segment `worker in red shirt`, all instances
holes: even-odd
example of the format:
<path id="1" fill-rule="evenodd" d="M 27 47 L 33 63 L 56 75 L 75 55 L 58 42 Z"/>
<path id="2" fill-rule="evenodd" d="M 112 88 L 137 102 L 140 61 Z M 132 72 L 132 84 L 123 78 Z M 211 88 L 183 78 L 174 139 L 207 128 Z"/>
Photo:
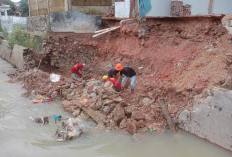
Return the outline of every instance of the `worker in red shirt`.
<path id="1" fill-rule="evenodd" d="M 72 77 L 75 81 L 77 78 L 83 78 L 83 76 L 80 72 L 81 69 L 82 71 L 83 65 L 82 63 L 79 63 L 77 64 L 71 68 Z"/>
<path id="2" fill-rule="evenodd" d="M 110 83 L 112 87 L 115 91 L 119 92 L 124 89 L 122 88 L 121 87 L 121 83 L 119 82 L 116 86 L 117 79 L 112 77 L 110 77 L 106 75 L 105 75 L 102 77 L 103 81 L 107 81 L 107 83 L 110 82 Z M 105 86 L 111 86 L 109 84 L 105 84 L 107 85 Z"/>

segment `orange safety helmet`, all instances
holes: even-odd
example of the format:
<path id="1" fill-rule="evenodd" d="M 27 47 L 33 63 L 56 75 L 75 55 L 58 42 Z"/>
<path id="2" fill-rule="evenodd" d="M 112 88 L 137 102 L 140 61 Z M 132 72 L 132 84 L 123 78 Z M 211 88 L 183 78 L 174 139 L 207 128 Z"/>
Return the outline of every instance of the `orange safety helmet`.
<path id="1" fill-rule="evenodd" d="M 115 68 L 118 72 L 119 71 L 123 70 L 123 67 L 121 63 L 118 63 Z"/>

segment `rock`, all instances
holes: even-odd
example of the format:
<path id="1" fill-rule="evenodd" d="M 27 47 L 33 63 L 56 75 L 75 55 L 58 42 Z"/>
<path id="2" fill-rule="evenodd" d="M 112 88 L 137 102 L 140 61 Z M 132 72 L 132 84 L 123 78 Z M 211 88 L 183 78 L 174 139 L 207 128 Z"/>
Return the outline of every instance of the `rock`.
<path id="1" fill-rule="evenodd" d="M 53 91 L 51 95 L 51 98 L 54 99 L 57 97 L 58 92 L 57 91 Z"/>
<path id="2" fill-rule="evenodd" d="M 129 105 L 125 102 L 123 101 L 119 104 L 123 107 L 125 107 Z"/>
<path id="3" fill-rule="evenodd" d="M 122 97 L 115 97 L 117 98 L 113 98 L 114 103 L 115 102 L 118 102 L 119 103 L 123 101 Z"/>
<path id="4" fill-rule="evenodd" d="M 90 116 L 84 112 L 81 112 L 80 117 L 82 119 L 88 119 Z"/>
<path id="5" fill-rule="evenodd" d="M 103 102 L 104 107 L 105 106 L 108 106 L 114 102 L 113 100 L 109 99 L 105 99 Z"/>
<path id="6" fill-rule="evenodd" d="M 152 101 L 153 103 L 152 99 L 151 99 L 147 97 L 143 98 L 141 102 L 142 104 L 147 106 L 150 105 L 151 105 Z"/>
<path id="7" fill-rule="evenodd" d="M 126 130 L 130 133 L 132 134 L 136 133 L 137 129 L 137 125 L 136 127 L 137 123 L 134 119 L 128 119 L 127 122 L 127 126 Z"/>
<path id="8" fill-rule="evenodd" d="M 140 70 L 144 68 L 145 67 L 138 67 L 138 70 Z"/>
<path id="9" fill-rule="evenodd" d="M 100 103 L 93 103 L 89 106 L 93 109 L 96 110 L 100 110 L 102 108 L 102 104 Z"/>
<path id="10" fill-rule="evenodd" d="M 71 83 L 70 88 L 74 88 L 75 84 L 73 83 Z"/>
<path id="11" fill-rule="evenodd" d="M 112 64 L 108 64 L 107 66 L 108 68 L 112 68 L 113 67 Z"/>
<path id="12" fill-rule="evenodd" d="M 120 123 L 120 126 L 118 126 L 122 129 L 126 128 L 127 126 L 127 118 L 125 116 Z"/>
<path id="13" fill-rule="evenodd" d="M 145 121 L 143 120 L 139 120 L 137 123 L 137 128 L 144 128 L 146 125 Z"/>
<path id="14" fill-rule="evenodd" d="M 96 98 L 96 93 L 91 93 L 90 96 L 92 98 Z"/>
<path id="15" fill-rule="evenodd" d="M 103 111 L 105 114 L 109 114 L 110 112 L 110 107 L 108 106 L 104 106 Z"/>
<path id="16" fill-rule="evenodd" d="M 125 116 L 124 108 L 120 105 L 118 105 L 114 108 L 113 113 L 113 118 L 116 123 L 120 122 Z"/>
<path id="17" fill-rule="evenodd" d="M 76 117 L 80 114 L 81 110 L 80 108 L 79 108 L 75 110 L 72 114 L 75 118 Z"/>
<path id="18" fill-rule="evenodd" d="M 128 115 L 132 115 L 132 112 L 137 108 L 135 107 L 131 105 L 131 106 L 126 107 L 125 110 L 125 114 Z"/>
<path id="19" fill-rule="evenodd" d="M 104 124 L 106 120 L 106 116 L 99 111 L 94 111 L 92 108 L 88 107 L 82 107 L 82 111 L 83 109 L 93 120 L 99 124 Z"/>
<path id="20" fill-rule="evenodd" d="M 119 58 L 115 60 L 117 61 L 115 62 L 119 62 L 118 63 L 121 61 L 121 58 Z"/>
<path id="21" fill-rule="evenodd" d="M 140 111 L 134 111 L 133 110 L 132 115 L 131 117 L 136 120 L 145 120 L 145 114 Z"/>

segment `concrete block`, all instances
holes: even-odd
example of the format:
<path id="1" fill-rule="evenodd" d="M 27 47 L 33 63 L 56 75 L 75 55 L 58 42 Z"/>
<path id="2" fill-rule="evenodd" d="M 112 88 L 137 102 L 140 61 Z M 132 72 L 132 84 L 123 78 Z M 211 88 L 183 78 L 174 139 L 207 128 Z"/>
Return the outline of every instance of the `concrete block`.
<path id="1" fill-rule="evenodd" d="M 22 69 L 23 69 L 24 65 L 25 64 L 23 55 L 24 49 L 25 49 L 27 48 L 18 45 L 14 45 L 11 58 L 11 63 L 17 67 L 17 68 Z"/>
<path id="2" fill-rule="evenodd" d="M 195 100 L 193 108 L 193 110 L 191 111 L 184 110 L 179 116 L 179 118 L 180 128 L 181 128 L 187 131 L 200 137 L 208 140 L 215 144 L 219 145 L 227 149 L 232 151 L 232 98 L 232 91 L 230 91 L 219 89 L 214 89 L 213 92 L 213 96 L 210 96 L 205 99 L 199 100 Z"/>
<path id="3" fill-rule="evenodd" d="M 0 54 L 1 58 L 2 58 L 10 62 L 11 62 L 12 51 L 9 47 L 8 49 L 8 41 L 6 40 L 2 40 L 2 43 L 0 49 Z"/>

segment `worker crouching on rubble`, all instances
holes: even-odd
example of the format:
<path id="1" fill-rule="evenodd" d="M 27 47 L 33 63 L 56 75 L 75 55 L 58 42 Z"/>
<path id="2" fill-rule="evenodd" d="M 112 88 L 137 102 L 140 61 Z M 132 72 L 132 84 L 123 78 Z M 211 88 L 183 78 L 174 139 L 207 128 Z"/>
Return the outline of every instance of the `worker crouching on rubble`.
<path id="1" fill-rule="evenodd" d="M 83 69 L 83 64 L 81 63 L 79 63 L 77 64 L 71 68 L 72 77 L 75 81 L 77 78 L 83 78 L 82 72 L 81 74 L 80 71 L 81 70 Z"/>
<path id="2" fill-rule="evenodd" d="M 124 89 L 122 88 L 121 87 L 121 83 L 119 82 L 116 86 L 117 79 L 112 77 L 110 77 L 106 75 L 105 74 L 102 78 L 103 82 L 106 82 L 105 87 L 109 86 L 113 86 L 112 87 L 115 91 L 119 92 Z"/>
<path id="3" fill-rule="evenodd" d="M 119 70 L 119 74 L 120 74 L 117 82 L 116 83 L 116 87 L 118 83 L 119 84 L 121 81 L 122 79 L 122 88 L 126 88 L 128 84 L 128 83 L 130 79 L 130 82 L 131 92 L 134 93 L 135 83 L 136 77 L 136 73 L 134 69 L 130 67 L 123 67 L 122 64 L 118 63 L 115 68 L 118 72 Z M 122 75 L 124 75 L 123 79 L 122 76 Z"/>
<path id="4" fill-rule="evenodd" d="M 112 78 L 116 78 L 116 77 L 118 73 L 118 72 L 115 68 L 111 68 L 113 69 L 110 69 L 108 73 L 108 77 Z"/>

